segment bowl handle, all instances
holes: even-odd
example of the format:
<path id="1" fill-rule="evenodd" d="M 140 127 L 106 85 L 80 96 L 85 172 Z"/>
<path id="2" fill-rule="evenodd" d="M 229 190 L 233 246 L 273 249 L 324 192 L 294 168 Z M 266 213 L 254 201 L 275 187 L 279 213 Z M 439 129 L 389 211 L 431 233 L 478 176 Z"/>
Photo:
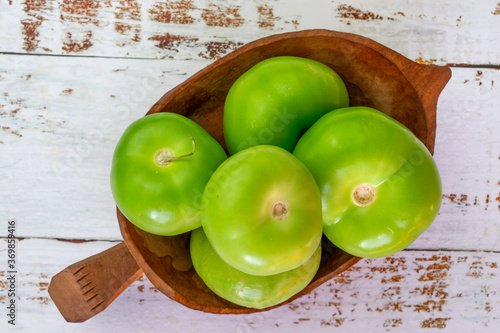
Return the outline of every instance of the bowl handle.
<path id="1" fill-rule="evenodd" d="M 408 61 L 400 62 L 397 64 L 403 74 L 414 87 L 421 101 L 424 112 L 428 131 L 427 142 L 424 142 L 431 153 L 433 153 L 434 149 L 436 130 L 436 113 L 438 98 L 451 77 L 451 69 L 447 67 L 441 66 L 427 65 L 419 64 L 410 60 L 404 59 Z"/>
<path id="2" fill-rule="evenodd" d="M 64 318 L 69 322 L 83 322 L 104 310 L 118 296 L 141 275 L 142 271 L 130 253 L 126 245 L 122 242 L 114 247 L 69 266 L 53 277 L 48 289 L 50 296 Z"/>

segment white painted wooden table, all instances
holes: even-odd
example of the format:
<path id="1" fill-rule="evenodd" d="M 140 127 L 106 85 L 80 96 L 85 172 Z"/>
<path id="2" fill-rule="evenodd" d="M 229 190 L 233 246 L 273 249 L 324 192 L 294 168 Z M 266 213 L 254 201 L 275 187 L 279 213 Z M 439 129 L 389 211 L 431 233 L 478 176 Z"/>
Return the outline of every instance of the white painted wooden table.
<path id="1" fill-rule="evenodd" d="M 497 332 L 500 321 L 500 121 L 500 4 L 498 0 L 466 1 L 405 0 L 401 1 L 271 0 L 162 0 L 154 1 L 0 0 L 0 244 L 0 332 L 19 330 L 29 332 L 308 332 L 312 331 L 365 332 L 400 331 Z M 127 124 L 142 116 L 162 94 L 219 57 L 254 39 L 278 33 L 313 28 L 322 28 L 360 34 L 373 39 L 416 61 L 452 67 L 452 78 L 438 102 L 438 122 L 435 155 L 443 180 L 443 204 L 437 220 L 410 248 L 386 259 L 364 260 L 345 273 L 289 305 L 271 311 L 250 315 L 212 315 L 185 308 L 158 292 L 144 276 L 132 285 L 108 309 L 83 324 L 66 324 L 47 294 L 49 279 L 66 266 L 115 245 L 121 240 L 108 180 L 113 147 Z M 8 325 L 7 243 L 9 219 L 16 222 L 17 249 L 16 326 Z"/>

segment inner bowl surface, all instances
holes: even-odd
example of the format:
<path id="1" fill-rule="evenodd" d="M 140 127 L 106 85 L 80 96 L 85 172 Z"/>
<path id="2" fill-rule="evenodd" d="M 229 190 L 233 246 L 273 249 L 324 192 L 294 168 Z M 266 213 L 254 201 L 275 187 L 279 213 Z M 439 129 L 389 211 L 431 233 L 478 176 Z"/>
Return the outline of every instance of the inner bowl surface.
<path id="1" fill-rule="evenodd" d="M 393 51 L 369 39 L 360 36 L 323 30 L 310 30 L 267 37 L 248 44 L 215 62 L 164 95 L 151 109 L 148 114 L 159 112 L 175 112 L 189 117 L 201 125 L 226 149 L 222 127 L 224 101 L 229 88 L 238 77 L 261 60 L 276 56 L 297 56 L 317 60 L 331 67 L 343 78 L 349 92 L 351 106 L 367 106 L 375 108 L 391 116 L 405 125 L 433 152 L 435 131 L 435 115 L 437 98 L 450 76 L 449 69 L 416 64 Z M 262 310 L 244 308 L 224 300 L 210 291 L 196 273 L 192 265 L 189 250 L 189 233 L 171 237 L 152 235 L 135 227 L 118 211 L 118 218 L 121 232 L 130 251 L 151 282 L 162 292 L 171 298 L 191 308 L 211 313 L 248 313 Z M 320 269 L 309 286 L 286 303 L 311 291 L 323 283 L 354 265 L 360 259 L 338 249 L 325 247 Z"/>

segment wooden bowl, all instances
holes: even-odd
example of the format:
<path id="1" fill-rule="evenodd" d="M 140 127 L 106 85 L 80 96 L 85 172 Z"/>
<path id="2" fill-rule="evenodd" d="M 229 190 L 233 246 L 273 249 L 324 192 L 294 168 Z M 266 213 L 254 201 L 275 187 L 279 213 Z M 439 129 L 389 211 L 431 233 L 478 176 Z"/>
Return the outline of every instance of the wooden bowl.
<path id="1" fill-rule="evenodd" d="M 208 66 L 165 94 L 151 109 L 148 114 L 159 112 L 175 112 L 191 118 L 205 128 L 222 146 L 226 147 L 223 135 L 223 106 L 227 92 L 235 80 L 243 73 L 261 60 L 276 56 L 297 56 L 317 60 L 333 68 L 343 79 L 348 89 L 352 106 L 370 106 L 386 113 L 406 125 L 433 153 L 436 127 L 436 108 L 438 96 L 452 75 L 449 68 L 418 64 L 371 40 L 357 35 L 323 30 L 310 30 L 271 36 L 249 43 Z M 238 306 L 222 299 L 209 290 L 192 267 L 189 249 L 189 233 L 172 237 L 152 235 L 135 227 L 118 211 L 119 226 L 125 242 L 103 252 L 71 265 L 53 277 L 48 290 L 51 297 L 65 319 L 71 322 L 82 322 L 102 311 L 143 272 L 158 289 L 173 300 L 193 309 L 214 313 L 235 314 L 262 311 Z M 283 304 L 310 292 L 322 284 L 351 267 L 360 259 L 333 247 L 324 248 L 321 265 L 313 280 L 305 289 Z"/>
<path id="2" fill-rule="evenodd" d="M 258 62 L 274 56 L 297 56 L 317 60 L 331 67 L 342 77 L 348 89 L 352 106 L 369 106 L 384 112 L 404 124 L 433 152 L 436 127 L 436 107 L 438 96 L 452 75 L 449 68 L 418 64 L 371 40 L 357 35 L 323 30 L 310 30 L 271 36 L 249 43 L 208 66 L 165 94 L 151 109 L 148 114 L 159 112 L 175 112 L 191 118 L 202 126 L 226 149 L 223 133 L 223 106 L 227 92 L 236 79 Z M 118 210 L 118 218 L 121 232 L 130 251 L 148 278 L 159 290 L 172 299 L 190 308 L 213 313 L 247 313 L 261 311 L 242 307 L 224 300 L 210 291 L 196 273 L 192 265 L 189 250 L 189 234 L 167 237 L 153 235 L 136 228 Z M 360 259 L 335 248 L 332 253 L 322 261 L 319 270 L 311 283 L 301 292 L 285 303 L 306 294 L 352 266 Z"/>

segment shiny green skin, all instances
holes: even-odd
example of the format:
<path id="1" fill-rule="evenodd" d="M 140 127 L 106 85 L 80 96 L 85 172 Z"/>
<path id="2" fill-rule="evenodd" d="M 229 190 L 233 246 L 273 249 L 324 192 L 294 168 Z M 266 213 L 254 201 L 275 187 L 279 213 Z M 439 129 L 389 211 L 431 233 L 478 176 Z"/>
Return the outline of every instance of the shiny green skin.
<path id="1" fill-rule="evenodd" d="M 319 190 L 309 170 L 295 157 L 284 149 L 273 146 L 255 146 L 231 156 L 214 173 L 204 191 L 202 202 L 202 224 L 207 236 L 215 250 L 225 262 L 239 270 L 251 275 L 271 275 L 280 273 L 300 266 L 313 254 L 321 240 L 322 232 L 321 198 Z M 280 220 L 273 217 L 273 206 L 278 201 L 287 202 L 289 209 L 288 217 Z"/>
<path id="2" fill-rule="evenodd" d="M 275 145 L 283 148 L 291 152 L 300 136 L 317 120 L 329 111 L 349 105 L 349 98 L 347 90 L 341 78 L 329 67 L 317 61 L 299 57 L 282 56 L 267 59 L 257 64 L 238 78 L 229 90 L 224 107 L 224 118 L 223 123 L 225 139 L 230 155 L 256 145 Z"/>
<path id="3" fill-rule="evenodd" d="M 399 122 L 379 111 L 365 107 L 352 107 L 334 111 L 324 116 L 308 130 L 298 142 L 294 153 L 312 172 L 322 193 L 324 232 L 331 242 L 343 250 L 356 256 L 368 258 L 381 257 L 391 255 L 407 247 L 424 231 L 430 226 L 437 214 L 441 204 L 441 182 L 437 167 L 430 153 L 414 134 Z M 370 206 L 363 207 L 355 204 L 351 196 L 355 186 L 365 183 L 370 184 L 376 187 L 377 196 Z"/>
<path id="4" fill-rule="evenodd" d="M 203 191 L 211 175 L 227 157 L 222 147 L 200 126 L 193 121 L 181 115 L 167 112 L 149 115 L 136 120 L 125 130 L 116 146 L 113 157 L 110 180 L 112 193 L 118 208 L 134 225 L 150 233 L 161 235 L 175 235 L 189 231 L 201 226 L 200 208 Z M 155 161 L 155 156 L 158 151 L 166 149 L 172 152 L 174 156 L 180 156 L 192 152 L 191 136 L 195 140 L 196 150 L 193 155 L 176 160 L 165 166 L 158 165 Z"/>
<path id="5" fill-rule="evenodd" d="M 198 228 L 191 233 L 190 247 L 191 257 L 195 270 L 208 287 L 217 295 L 235 304 L 251 308 L 261 309 L 282 303 L 306 287 L 313 278 L 319 268 L 321 257 L 321 246 L 318 246 L 315 252 L 305 263 L 294 269 L 278 274 L 266 276 L 257 276 L 244 273 L 234 268 L 221 259 L 210 244 L 202 228 Z"/>

